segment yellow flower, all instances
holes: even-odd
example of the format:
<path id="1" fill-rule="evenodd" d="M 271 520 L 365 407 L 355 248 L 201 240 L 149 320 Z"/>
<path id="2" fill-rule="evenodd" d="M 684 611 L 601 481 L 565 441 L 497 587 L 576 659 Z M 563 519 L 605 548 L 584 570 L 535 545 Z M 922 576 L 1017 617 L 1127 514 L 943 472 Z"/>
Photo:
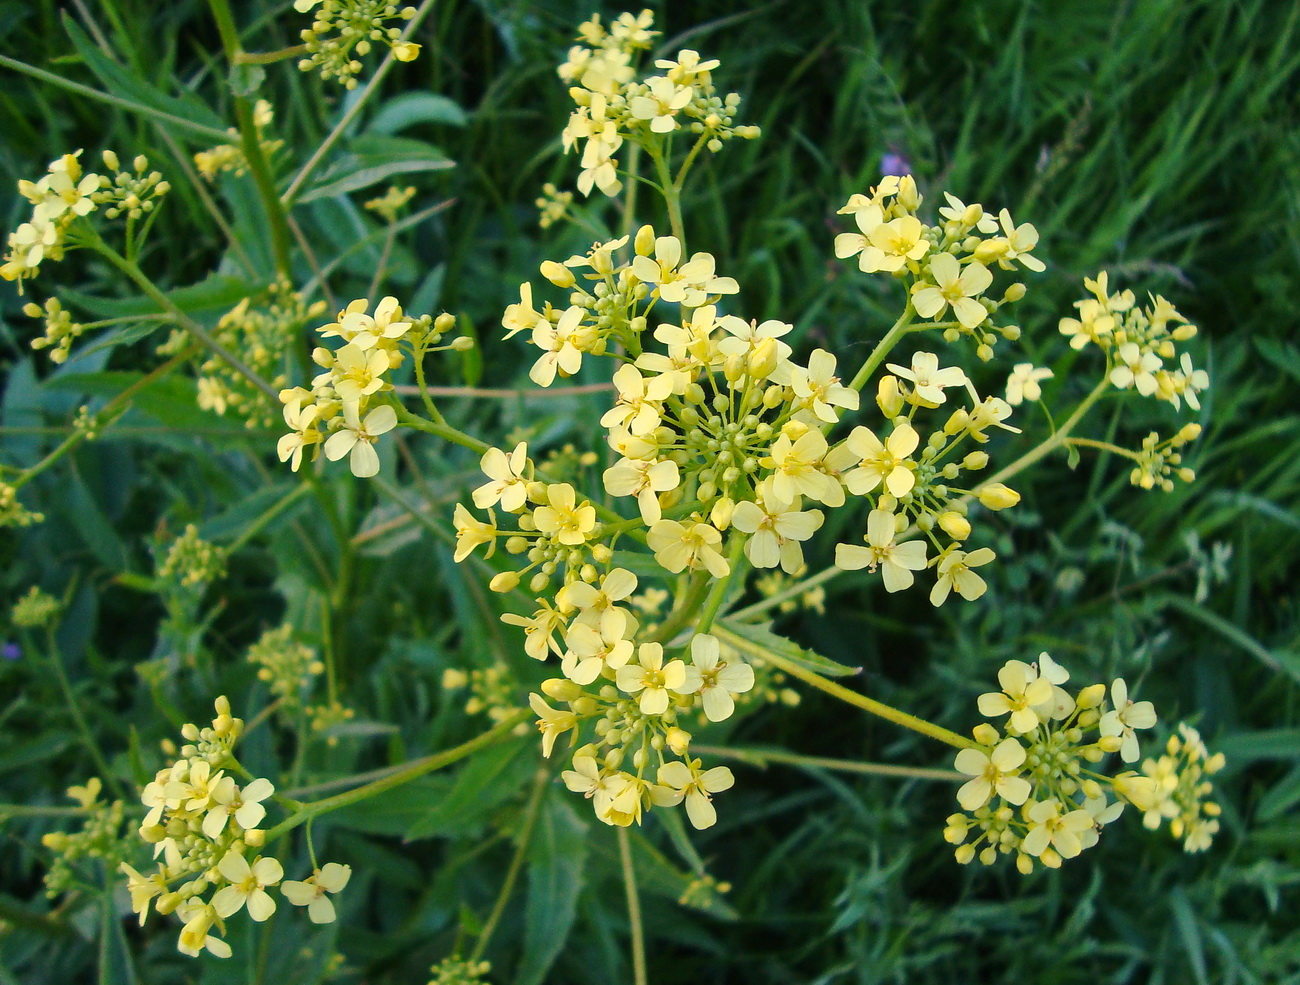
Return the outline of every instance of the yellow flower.
<path id="1" fill-rule="evenodd" d="M 744 551 L 756 568 L 770 568 L 779 565 L 788 573 L 793 574 L 802 566 L 804 560 L 800 542 L 808 540 L 824 522 L 824 515 L 820 510 L 800 511 L 795 507 L 772 496 L 764 495 L 761 504 L 745 500 L 735 505 L 731 519 L 732 525 L 742 532 L 752 535 L 746 543 Z"/>
<path id="2" fill-rule="evenodd" d="M 867 547 L 843 544 L 837 544 L 835 565 L 843 570 L 875 569 L 879 566 L 886 591 L 893 593 L 909 588 L 914 582 L 913 571 L 922 570 L 926 567 L 926 545 L 924 541 L 911 541 L 895 545 L 896 523 L 894 514 L 876 508 L 868 515 Z"/>
<path id="3" fill-rule="evenodd" d="M 959 323 L 966 328 L 974 329 L 988 318 L 988 310 L 976 298 L 986 290 L 992 282 L 992 275 L 982 263 L 974 260 L 963 269 L 956 257 L 949 253 L 940 253 L 931 257 L 928 266 L 929 272 L 935 283 L 931 285 L 918 281 L 911 289 L 913 307 L 922 318 L 936 320 L 950 304 Z"/>
<path id="4" fill-rule="evenodd" d="M 862 251 L 859 261 L 859 268 L 864 272 L 886 271 L 891 272 L 901 270 L 908 260 L 920 260 L 929 249 L 930 244 L 923 236 L 925 226 L 914 216 L 906 215 L 876 226 L 867 237 L 869 245 Z"/>
<path id="5" fill-rule="evenodd" d="M 278 884 L 283 877 L 283 870 L 278 860 L 270 857 L 259 857 L 250 865 L 241 854 L 229 850 L 222 858 L 217 867 L 221 875 L 231 883 L 215 893 L 211 904 L 222 920 L 246 906 L 253 921 L 263 922 L 275 912 L 276 904 L 266 891 L 266 887 Z"/>
<path id="6" fill-rule="evenodd" d="M 476 518 L 461 504 L 456 504 L 453 519 L 457 544 L 453 560 L 458 563 L 462 561 L 479 545 L 488 543 L 489 547 L 484 556 L 491 557 L 494 551 L 498 531 L 494 523 L 484 523 Z"/>
<path id="7" fill-rule="evenodd" d="M 530 706 L 540 716 L 537 725 L 543 736 L 542 745 L 544 757 L 549 757 L 557 737 L 577 725 L 577 716 L 571 711 L 558 711 L 552 708 L 537 694 L 533 693 L 529 697 Z"/>
<path id="8" fill-rule="evenodd" d="M 910 492 L 915 483 L 914 463 L 908 458 L 916 449 L 920 441 L 918 432 L 906 420 L 898 423 L 883 444 L 870 429 L 862 426 L 855 427 L 846 440 L 846 446 L 859 460 L 859 466 L 844 475 L 844 484 L 852 494 L 861 496 L 869 493 L 883 482 L 890 495 L 900 498 Z"/>
<path id="9" fill-rule="evenodd" d="M 639 695 L 639 706 L 642 713 L 648 715 L 661 715 L 667 710 L 669 703 L 669 691 L 680 693 L 690 693 L 685 687 L 686 679 L 686 666 L 681 659 L 673 659 L 664 665 L 662 644 L 654 642 L 641 644 L 638 650 L 637 663 L 629 663 L 617 669 L 616 683 L 619 689 L 628 694 Z"/>
<path id="10" fill-rule="evenodd" d="M 307 906 L 310 922 L 318 924 L 332 923 L 336 917 L 335 908 L 327 893 L 335 894 L 342 891 L 349 882 L 351 874 L 350 866 L 331 862 L 316 870 L 306 881 L 285 881 L 281 887 L 281 892 L 293 906 Z"/>
<path id="11" fill-rule="evenodd" d="M 362 478 L 372 477 L 378 473 L 380 466 L 378 455 L 373 447 L 378 437 L 396 427 L 397 417 L 393 407 L 387 404 L 380 405 L 369 412 L 363 421 L 359 419 L 358 404 L 345 401 L 343 405 L 344 426 L 329 437 L 324 443 L 324 453 L 329 460 L 336 461 L 348 454 L 350 469 L 355 476 Z"/>
<path id="12" fill-rule="evenodd" d="M 210 931 L 214 924 L 218 924 L 220 920 L 213 906 L 204 903 L 196 897 L 177 907 L 176 914 L 184 923 L 178 942 L 178 950 L 189 956 L 197 956 L 204 948 L 216 957 L 229 958 L 232 952 L 228 944 L 223 940 L 210 936 Z"/>
<path id="13" fill-rule="evenodd" d="M 960 749 L 955 760 L 955 769 L 972 778 L 959 789 L 957 798 L 964 811 L 974 811 L 985 805 L 996 794 L 1012 805 L 1022 805 L 1031 793 L 1030 784 L 1017 774 L 1026 758 L 1025 749 L 1013 738 L 1006 738 L 990 751 L 974 748 Z"/>
<path id="14" fill-rule="evenodd" d="M 548 505 L 538 507 L 533 515 L 537 530 L 552 537 L 561 544 L 568 546 L 578 546 L 585 543 L 588 535 L 594 530 L 596 523 L 596 512 L 594 507 L 586 501 L 580 506 L 576 505 L 575 489 L 567 483 L 551 484 L 546 488 Z"/>
<path id="15" fill-rule="evenodd" d="M 992 719 L 1008 713 L 1010 730 L 1023 734 L 1030 732 L 1046 719 L 1047 714 L 1040 715 L 1036 709 L 1049 704 L 1053 699 L 1052 683 L 1039 675 L 1033 667 L 1018 660 L 1010 660 L 999 670 L 998 679 L 1003 691 L 980 694 L 978 705 L 981 714 Z"/>
<path id="16" fill-rule="evenodd" d="M 651 525 L 647 533 L 647 542 L 653 552 L 658 563 L 670 572 L 677 573 L 688 567 L 694 570 L 703 567 L 716 578 L 726 577 L 730 570 L 726 560 L 717 549 L 723 537 L 715 527 L 703 522 L 690 522 L 689 526 L 674 520 L 662 519 Z"/>
<path id="17" fill-rule="evenodd" d="M 968 601 L 974 601 L 985 593 L 987 586 L 983 578 L 969 569 L 987 564 L 995 559 L 995 553 L 990 548 L 981 548 L 971 552 L 953 550 L 943 556 L 937 564 L 938 578 L 930 594 L 930 600 L 934 606 L 941 606 L 953 589 Z"/>
<path id="18" fill-rule="evenodd" d="M 720 644 L 716 637 L 703 633 L 693 636 L 691 643 L 692 664 L 686 667 L 686 677 L 683 687 L 684 693 L 699 693 L 707 720 L 714 722 L 724 721 L 734 713 L 734 695 L 747 692 L 753 688 L 755 679 L 752 667 L 739 658 L 733 661 L 722 660 Z"/>
<path id="19" fill-rule="evenodd" d="M 502 509 L 512 513 L 517 512 L 526 505 L 527 493 L 527 480 L 525 474 L 529 463 L 526 443 L 521 441 L 509 455 L 494 446 L 482 455 L 480 466 L 482 471 L 491 481 L 473 490 L 472 496 L 475 506 L 480 509 L 488 509 L 500 503 Z"/>
<path id="20" fill-rule="evenodd" d="M 734 784 L 734 777 L 728 767 L 720 766 L 700 773 L 698 759 L 689 764 L 678 761 L 669 762 L 658 768 L 657 779 L 659 784 L 672 790 L 678 800 L 685 799 L 688 817 L 695 828 L 703 830 L 716 824 L 716 810 L 712 804 L 712 794 L 730 789 Z"/>
<path id="21" fill-rule="evenodd" d="M 1036 402 L 1041 398 L 1040 381 L 1053 378 L 1054 372 L 1049 368 L 1035 368 L 1032 363 L 1019 363 L 1014 365 L 1006 386 L 1006 402 L 1012 406 L 1018 406 L 1025 400 Z"/>
<path id="22" fill-rule="evenodd" d="M 915 352 L 910 368 L 890 363 L 886 367 L 899 377 L 912 383 L 912 394 L 914 401 L 928 407 L 935 407 L 945 402 L 946 398 L 943 390 L 950 387 L 967 386 L 969 382 L 964 371 L 957 367 L 939 368 L 937 355 L 929 352 Z"/>

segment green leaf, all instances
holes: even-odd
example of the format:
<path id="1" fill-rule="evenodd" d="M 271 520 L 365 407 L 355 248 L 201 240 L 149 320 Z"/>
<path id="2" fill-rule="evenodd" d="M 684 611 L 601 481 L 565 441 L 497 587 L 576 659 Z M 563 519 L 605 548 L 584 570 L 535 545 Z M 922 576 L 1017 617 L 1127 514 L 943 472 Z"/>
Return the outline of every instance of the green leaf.
<path id="1" fill-rule="evenodd" d="M 111 94 L 129 99 L 155 110 L 184 119 L 201 127 L 223 130 L 227 128 L 227 124 L 194 95 L 188 93 L 183 96 L 171 96 L 106 57 L 64 10 L 63 24 L 73 44 L 87 65 Z"/>
<path id="2" fill-rule="evenodd" d="M 720 620 L 720 624 L 726 629 L 752 644 L 760 651 L 757 655 L 761 657 L 761 651 L 770 651 L 813 672 L 830 677 L 848 676 L 860 673 L 862 667 L 852 667 L 838 663 L 815 652 L 802 647 L 770 631 L 767 623 L 762 625 Z"/>
<path id="3" fill-rule="evenodd" d="M 245 298 L 265 289 L 268 283 L 253 283 L 228 275 L 212 274 L 200 282 L 166 292 L 167 298 L 182 311 L 193 316 L 208 312 L 226 312 Z M 125 317 L 159 313 L 158 307 L 148 298 L 136 295 L 126 299 L 98 297 L 62 287 L 59 293 L 61 299 L 86 311 L 96 318 Z"/>
<path id="4" fill-rule="evenodd" d="M 350 151 L 323 173 L 312 188 L 298 198 L 298 203 L 303 204 L 318 199 L 342 196 L 390 179 L 398 175 L 445 170 L 455 165 L 440 149 L 422 141 L 406 138 L 383 136 L 363 136 L 352 141 Z"/>
<path id="5" fill-rule="evenodd" d="M 247 98 L 254 95 L 262 86 L 266 77 L 266 70 L 262 65 L 254 64 L 236 64 L 231 68 L 228 81 L 231 91 L 237 96 Z"/>
<path id="6" fill-rule="evenodd" d="M 473 387 L 477 386 L 482 379 L 483 371 L 483 358 L 478 334 L 473 321 L 467 314 L 462 313 L 458 320 L 457 328 L 460 333 L 474 340 L 475 344 L 472 348 L 460 353 L 461 358 L 462 376 L 466 386 Z"/>
<path id="7" fill-rule="evenodd" d="M 566 942 L 575 920 L 578 899 L 584 884 L 584 871 L 587 855 L 588 824 L 578 816 L 565 792 L 553 788 L 548 790 L 539 812 L 528 853 L 528 901 L 525 916 L 523 952 L 516 975 L 517 985 L 540 985 Z"/>
<path id="8" fill-rule="evenodd" d="M 487 815 L 500 804 L 516 794 L 535 768 L 535 758 L 524 753 L 530 745 L 529 740 L 521 738 L 488 748 L 472 756 L 457 774 L 451 790 L 422 818 L 414 822 L 406 831 L 407 840 L 448 835 L 474 837 L 486 823 Z"/>
<path id="9" fill-rule="evenodd" d="M 378 110 L 366 128 L 369 133 L 389 136 L 409 127 L 422 123 L 431 123 L 462 127 L 468 123 L 468 114 L 457 102 L 443 95 L 425 92 L 411 92 L 399 95 L 385 102 Z"/>
<path id="10" fill-rule="evenodd" d="M 99 985 L 134 985 L 138 979 L 124 932 L 122 919 L 116 914 L 112 892 L 105 891 L 101 897 L 101 919 L 99 962 Z M 117 878 L 115 873 L 111 878 Z"/>

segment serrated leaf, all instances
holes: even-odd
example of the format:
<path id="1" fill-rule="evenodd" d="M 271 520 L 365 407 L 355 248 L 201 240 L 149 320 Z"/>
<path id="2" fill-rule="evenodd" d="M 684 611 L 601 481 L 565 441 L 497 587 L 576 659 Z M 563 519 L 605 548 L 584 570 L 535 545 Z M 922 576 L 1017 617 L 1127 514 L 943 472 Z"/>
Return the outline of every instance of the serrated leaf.
<path id="1" fill-rule="evenodd" d="M 525 914 L 523 952 L 516 975 L 517 985 L 540 985 L 563 947 L 573 926 L 579 897 L 584 885 L 584 871 L 587 854 L 588 826 L 573 809 L 565 792 L 553 788 L 548 791 L 541 805 L 528 852 L 528 900 Z"/>
<path id="2" fill-rule="evenodd" d="M 533 757 L 522 754 L 531 743 L 524 739 L 515 739 L 481 751 L 469 758 L 457 774 L 451 789 L 424 817 L 412 823 L 405 833 L 408 840 L 448 835 L 473 837 L 483 826 L 489 813 L 507 799 L 517 793 L 535 767 Z"/>
<path id="3" fill-rule="evenodd" d="M 419 778 L 388 791 L 381 797 L 343 808 L 331 815 L 331 823 L 356 831 L 382 835 L 400 836 L 421 819 L 436 809 L 446 798 L 453 781 L 448 775 L 438 774 Z"/>
<path id="4" fill-rule="evenodd" d="M 317 199 L 336 197 L 366 188 L 399 175 L 442 170 L 453 167 L 454 163 L 439 149 L 422 141 L 397 137 L 373 135 L 360 137 L 352 141 L 350 150 L 322 175 L 311 189 L 299 197 L 298 203 L 303 204 Z"/>
<path id="5" fill-rule="evenodd" d="M 458 103 L 444 95 L 425 92 L 412 92 L 399 95 L 385 102 L 377 111 L 367 127 L 369 133 L 381 135 L 392 135 L 408 127 L 422 123 L 433 123 L 461 127 L 468 123 L 468 114 Z"/>
<path id="6" fill-rule="evenodd" d="M 754 645 L 758 651 L 757 655 L 761 657 L 763 651 L 775 652 L 779 656 L 818 674 L 830 677 L 850 676 L 860 672 L 861 668 L 844 665 L 798 645 L 789 640 L 774 633 L 765 625 L 750 624 L 720 619 L 720 626 Z"/>

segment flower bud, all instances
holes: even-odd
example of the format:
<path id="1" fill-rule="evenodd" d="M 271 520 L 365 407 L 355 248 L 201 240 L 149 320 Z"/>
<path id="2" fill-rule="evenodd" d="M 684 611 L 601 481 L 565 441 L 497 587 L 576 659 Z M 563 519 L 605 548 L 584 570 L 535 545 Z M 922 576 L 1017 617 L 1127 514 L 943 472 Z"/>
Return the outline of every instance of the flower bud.
<path id="1" fill-rule="evenodd" d="M 969 537 L 971 532 L 971 526 L 968 520 L 955 511 L 949 510 L 939 515 L 938 524 L 944 532 L 957 541 L 963 541 Z"/>
<path id="2" fill-rule="evenodd" d="M 591 555 L 593 560 L 599 564 L 607 564 L 611 559 L 614 551 L 608 545 L 602 544 L 596 544 L 591 549 Z"/>
<path id="3" fill-rule="evenodd" d="M 897 378 L 891 375 L 886 375 L 879 380 L 876 399 L 879 407 L 885 417 L 892 420 L 902 412 L 904 401 L 899 386 Z"/>
<path id="4" fill-rule="evenodd" d="M 682 756 L 686 755 L 691 737 L 689 733 L 677 727 L 673 727 L 667 730 L 664 734 L 665 741 L 668 747 L 675 755 Z"/>
<path id="5" fill-rule="evenodd" d="M 1097 683 L 1084 688 L 1080 691 L 1076 699 L 1077 706 L 1082 709 L 1090 709 L 1098 707 L 1105 700 L 1106 690 L 1105 684 Z"/>
<path id="6" fill-rule="evenodd" d="M 489 586 L 491 591 L 499 593 L 505 593 L 514 590 L 518 585 L 521 578 L 517 572 L 509 571 L 497 573 L 490 581 Z"/>
<path id="7" fill-rule="evenodd" d="M 120 170 L 120 163 L 117 154 L 111 150 L 105 150 L 101 153 L 105 166 L 114 172 Z"/>
<path id="8" fill-rule="evenodd" d="M 1019 493 L 1002 483 L 994 483 L 980 488 L 977 492 L 977 498 L 986 508 L 997 511 L 1015 506 L 1021 498 Z"/>
<path id="9" fill-rule="evenodd" d="M 715 503 L 710 514 L 711 524 L 720 531 L 726 531 L 730 525 L 735 505 L 734 501 L 729 497 L 723 496 Z"/>
<path id="10" fill-rule="evenodd" d="M 653 254 L 655 242 L 655 231 L 651 225 L 645 223 L 637 232 L 634 241 L 634 251 L 637 256 L 649 256 Z"/>
<path id="11" fill-rule="evenodd" d="M 980 470 L 986 467 L 990 458 L 986 452 L 977 450 L 966 455 L 962 462 L 962 468 L 973 471 Z"/>
<path id="12" fill-rule="evenodd" d="M 989 723 L 981 723 L 972 730 L 972 734 L 975 741 L 981 745 L 990 746 L 996 745 L 1001 737 L 997 729 Z"/>
<path id="13" fill-rule="evenodd" d="M 761 339 L 751 350 L 748 361 L 748 371 L 750 376 L 759 379 L 767 379 L 775 369 L 778 361 L 778 352 L 775 338 L 766 337 Z"/>
<path id="14" fill-rule="evenodd" d="M 570 269 L 555 261 L 547 260 L 541 264 L 540 273 L 555 286 L 562 289 L 568 289 L 576 283 L 576 278 Z"/>
<path id="15" fill-rule="evenodd" d="M 393 45 L 391 49 L 393 55 L 398 61 L 405 62 L 410 62 L 415 60 L 418 56 L 420 45 L 412 42 L 399 42 Z"/>
<path id="16" fill-rule="evenodd" d="M 1015 302 L 1023 298 L 1026 292 L 1026 287 L 1023 283 L 1015 282 L 1007 287 L 1003 298 L 1004 302 Z"/>
<path id="17" fill-rule="evenodd" d="M 570 702 L 582 697 L 584 693 L 583 689 L 575 683 L 565 678 L 553 678 L 542 682 L 541 689 L 546 695 L 557 701 Z"/>
<path id="18" fill-rule="evenodd" d="M 451 350 L 461 352 L 471 351 L 475 346 L 475 340 L 468 336 L 459 336 L 450 343 Z"/>

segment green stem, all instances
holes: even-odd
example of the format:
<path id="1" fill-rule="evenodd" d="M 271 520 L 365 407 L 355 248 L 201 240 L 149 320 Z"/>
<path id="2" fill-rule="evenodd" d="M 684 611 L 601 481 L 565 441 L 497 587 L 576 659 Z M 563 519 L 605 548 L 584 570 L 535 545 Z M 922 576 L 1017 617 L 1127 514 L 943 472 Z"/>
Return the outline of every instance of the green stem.
<path id="1" fill-rule="evenodd" d="M 474 948 L 468 960 L 474 964 L 482 957 L 503 914 L 523 866 L 538 815 L 542 799 L 550 779 L 550 773 L 544 768 L 539 768 L 535 776 L 532 790 L 526 808 L 523 823 L 519 833 L 516 849 L 491 912 L 480 933 Z"/>
<path id="2" fill-rule="evenodd" d="M 123 795 L 120 782 L 112 771 L 83 714 L 63 665 L 60 653 L 52 629 L 47 629 L 46 636 L 48 659 L 57 679 L 70 715 L 83 742 L 105 784 L 112 788 L 120 799 Z"/>
<path id="3" fill-rule="evenodd" d="M 127 403 L 138 392 L 185 363 L 191 356 L 191 351 L 186 351 L 171 358 L 126 388 L 101 408 L 97 415 L 109 418 Z M 15 490 L 20 488 L 45 471 L 86 439 L 86 432 L 77 429 L 39 462 L 19 475 L 11 485 Z"/>
<path id="4" fill-rule="evenodd" d="M 651 158 L 655 166 L 661 192 L 664 198 L 668 213 L 672 234 L 680 241 L 683 257 L 687 256 L 685 235 L 680 203 L 680 193 L 673 181 L 668 164 L 659 146 L 652 146 L 650 150 Z"/>
<path id="5" fill-rule="evenodd" d="M 267 831 L 264 843 L 269 844 L 306 822 L 322 814 L 348 806 L 373 797 L 458 761 L 508 736 L 513 729 L 532 715 L 529 709 L 518 709 L 488 731 L 454 748 L 415 760 L 404 766 L 401 770 L 352 790 L 328 798 L 303 805 L 289 818 Z"/>
<path id="6" fill-rule="evenodd" d="M 269 52 L 254 53 L 243 51 L 238 51 L 234 59 L 235 64 L 256 64 L 261 65 L 270 64 L 305 54 L 308 50 L 306 44 L 301 44 Z"/>
<path id="7" fill-rule="evenodd" d="M 423 362 L 425 350 L 421 348 L 412 354 L 418 390 L 426 411 L 435 424 L 446 426 L 445 418 L 436 407 L 429 392 L 425 376 Z"/>
<path id="8" fill-rule="evenodd" d="M 630 238 L 635 232 L 635 209 L 640 183 L 637 179 L 641 149 L 639 144 L 633 143 L 628 155 L 627 168 L 629 179 L 623 204 L 622 227 L 622 233 Z"/>
<path id="9" fill-rule="evenodd" d="M 766 649 L 729 630 L 724 626 L 717 626 L 713 633 L 728 643 L 817 688 L 830 695 L 877 716 L 960 749 L 974 747 L 977 743 L 956 733 L 849 689 L 776 653 Z"/>
<path id="10" fill-rule="evenodd" d="M 209 139 L 224 143 L 230 138 L 226 131 L 194 122 L 188 119 L 72 81 L 54 73 L 43 70 L 0 54 L 0 67 L 5 67 L 78 94 L 129 110 L 182 129 L 201 134 Z"/>
<path id="11" fill-rule="evenodd" d="M 260 136 L 253 117 L 253 110 L 246 97 L 235 95 L 234 102 L 242 149 L 267 217 L 276 267 L 280 275 L 286 278 L 290 277 L 289 233 L 286 222 L 286 210 L 276 193 L 268 165 L 262 150 Z M 228 0 L 208 0 L 210 9 L 217 24 L 227 61 L 231 66 L 238 65 L 242 49 Z"/>
<path id="12" fill-rule="evenodd" d="M 628 831 L 627 827 L 619 827 L 617 833 L 620 855 L 621 867 L 625 891 L 630 929 L 634 985 L 648 985 L 644 932 Z"/>
<path id="13" fill-rule="evenodd" d="M 400 424 L 427 433 L 435 435 L 455 444 L 468 448 L 480 454 L 486 453 L 490 446 L 485 442 L 471 436 L 447 424 L 427 421 L 414 415 L 399 403 L 394 402 L 394 406 Z"/>
<path id="14" fill-rule="evenodd" d="M 815 769 L 826 769 L 853 773 L 939 781 L 964 781 L 969 778 L 953 770 L 904 766 L 892 764 L 862 762 L 824 757 L 802 755 L 782 750 L 762 748 L 731 748 L 691 744 L 691 752 L 707 757 L 728 758 L 765 768 L 768 763 L 778 763 Z"/>
<path id="15" fill-rule="evenodd" d="M 1095 448 L 1135 460 L 1140 460 L 1140 456 L 1132 451 L 1118 446 L 1112 443 L 1093 439 L 1072 437 L 1065 439 L 1064 445 Z"/>
<path id="16" fill-rule="evenodd" d="M 743 576 L 743 572 L 747 562 L 743 549 L 747 538 L 735 530 L 728 558 L 729 574 L 713 582 L 695 627 L 696 633 L 707 633 L 711 627 L 733 579 Z"/>
<path id="17" fill-rule="evenodd" d="M 689 587 L 677 605 L 651 637 L 655 641 L 665 642 L 672 639 L 689 621 L 697 609 L 710 584 L 710 580 L 706 577 L 704 572 L 695 572 Z"/>
<path id="18" fill-rule="evenodd" d="M 1057 448 L 1065 445 L 1073 429 L 1110 386 L 1109 380 L 1104 377 L 1096 387 L 1090 392 L 1056 432 L 1041 444 L 1002 469 L 981 485 L 987 485 L 1010 478 L 1029 466 L 1035 463 Z"/>
<path id="19" fill-rule="evenodd" d="M 86 813 L 86 809 L 81 807 L 70 807 L 38 806 L 0 803 L 0 819 L 31 817 L 66 817 L 81 816 Z"/>
<path id="20" fill-rule="evenodd" d="M 311 487 L 309 483 L 302 483 L 275 503 L 250 523 L 226 549 L 228 553 L 233 554 L 255 536 L 273 520 L 300 499 L 311 492 Z"/>
<path id="21" fill-rule="evenodd" d="M 172 315 L 175 320 L 215 355 L 244 377 L 260 391 L 278 403 L 278 392 L 242 361 L 218 342 L 210 333 L 186 314 L 151 281 L 136 264 L 126 259 L 93 234 L 90 244 L 92 248 L 129 277 L 155 304 Z"/>
<path id="22" fill-rule="evenodd" d="M 376 71 L 334 127 L 295 177 L 289 187 L 281 197 L 281 201 L 286 209 L 291 206 L 307 181 L 336 142 L 342 137 L 361 110 L 378 90 L 381 83 L 396 62 L 390 46 L 389 52 Z M 435 0 L 423 0 L 400 36 L 399 41 L 406 41 L 414 32 L 422 20 L 432 8 Z"/>
<path id="23" fill-rule="evenodd" d="M 908 330 L 915 313 L 909 302 L 904 312 L 870 354 L 848 385 L 859 393 L 870 377 L 897 343 Z"/>

